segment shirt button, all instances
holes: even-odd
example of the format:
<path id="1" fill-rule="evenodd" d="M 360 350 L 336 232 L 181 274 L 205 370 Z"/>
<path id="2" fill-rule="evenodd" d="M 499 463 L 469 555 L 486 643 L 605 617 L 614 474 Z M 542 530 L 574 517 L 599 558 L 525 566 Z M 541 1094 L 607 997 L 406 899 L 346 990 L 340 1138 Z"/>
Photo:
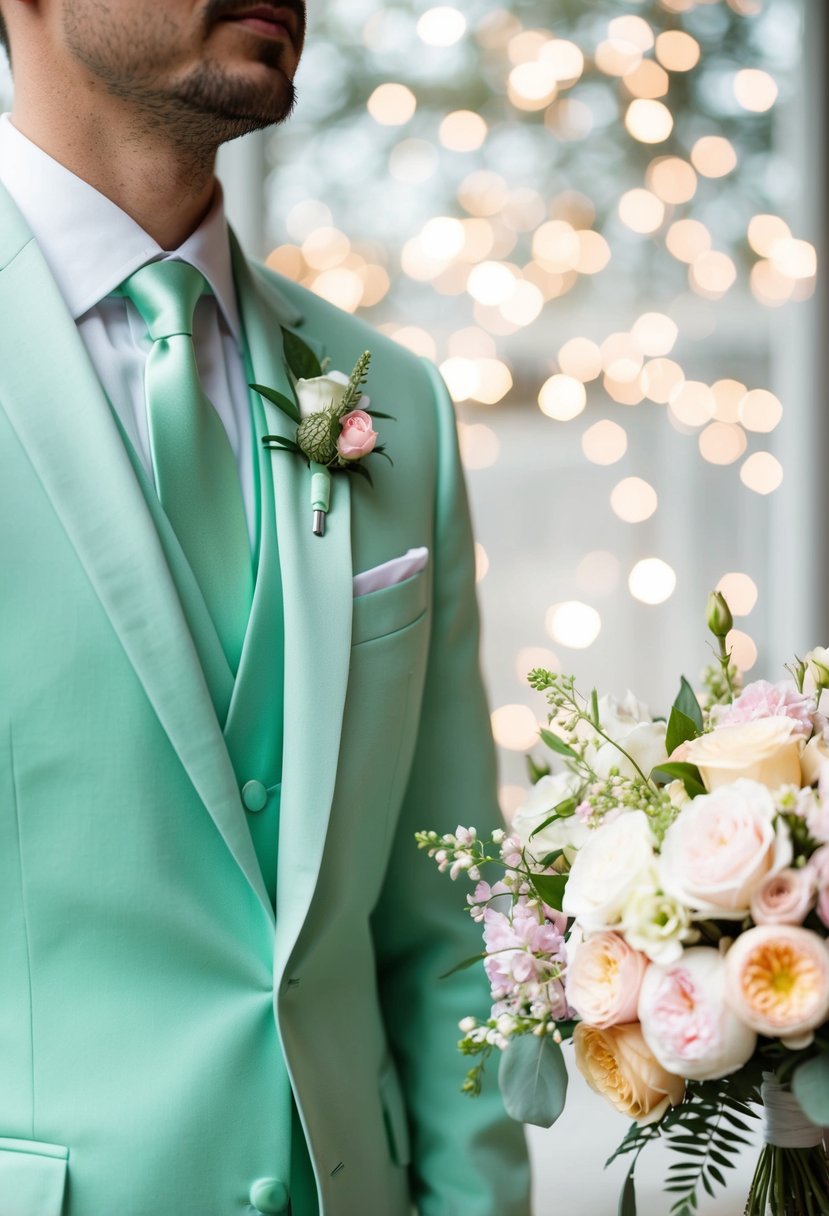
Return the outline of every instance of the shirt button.
<path id="1" fill-rule="evenodd" d="M 281 1216 L 289 1211 L 289 1193 L 284 1183 L 279 1178 L 263 1178 L 253 1183 L 250 1192 L 250 1201 L 258 1213 L 268 1216 Z"/>
<path id="2" fill-rule="evenodd" d="M 248 811 L 254 813 L 263 810 L 267 803 L 268 799 L 268 793 L 266 788 L 262 782 L 258 780 L 250 780 L 243 785 L 241 792 L 242 800 L 245 807 Z"/>

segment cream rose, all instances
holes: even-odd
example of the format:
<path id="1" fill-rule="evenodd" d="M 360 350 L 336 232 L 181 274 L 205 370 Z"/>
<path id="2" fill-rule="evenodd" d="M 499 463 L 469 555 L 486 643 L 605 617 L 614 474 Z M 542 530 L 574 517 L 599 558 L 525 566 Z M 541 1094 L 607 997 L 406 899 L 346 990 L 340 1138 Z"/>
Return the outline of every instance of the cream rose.
<path id="1" fill-rule="evenodd" d="M 753 781 L 739 780 L 708 795 L 700 795 L 684 808 L 665 834 L 658 868 L 664 890 L 698 915 L 739 920 L 748 914 L 752 896 L 765 878 L 789 865 L 792 858 L 792 845 L 784 824 L 777 824 L 774 800 L 766 787 Z"/>
<path id="2" fill-rule="evenodd" d="M 556 806 L 578 795 L 582 782 L 573 773 L 565 772 L 559 774 L 542 777 L 530 790 L 525 800 L 515 813 L 511 826 L 512 830 L 535 857 L 539 858 L 563 848 L 572 857 L 573 851 L 583 847 L 592 831 L 585 822 L 576 815 L 556 820 L 533 836 L 539 825 L 549 818 Z"/>
<path id="3" fill-rule="evenodd" d="M 619 922 L 623 910 L 632 893 L 645 884 L 652 885 L 655 866 L 653 838 L 647 817 L 642 811 L 620 813 L 618 818 L 595 829 L 574 859 L 564 894 L 563 910 L 570 917 L 577 918 L 584 933 L 590 933 L 612 928 Z"/>
<path id="4" fill-rule="evenodd" d="M 709 947 L 697 947 L 685 951 L 677 962 L 668 967 L 651 966 L 644 977 L 639 998 L 639 1015 L 643 1036 L 658 1062 L 667 1070 L 690 1080 L 706 1080 L 726 1076 L 743 1066 L 754 1053 L 757 1036 L 730 1008 L 726 1001 L 726 974 L 725 961 L 717 950 Z"/>
<path id="5" fill-rule="evenodd" d="M 820 1026 L 829 1014 L 829 950 L 825 941 L 815 933 L 805 928 L 788 925 L 765 925 L 750 929 L 738 937 L 726 955 L 727 998 L 738 1016 L 761 1035 L 795 1040 Z"/>
<path id="6" fill-rule="evenodd" d="M 709 791 L 743 778 L 760 783 L 773 790 L 785 785 L 801 786 L 800 756 L 802 741 L 795 721 L 787 717 L 771 717 L 735 725 L 725 725 L 683 745 L 682 759 L 697 766 Z"/>
<path id="7" fill-rule="evenodd" d="M 620 935 L 610 932 L 602 932 L 584 939 L 569 960 L 565 984 L 568 1003 L 585 1022 L 601 1029 L 618 1024 L 636 1021 L 639 989 L 648 963 L 644 956 L 631 948 Z"/>
<path id="8" fill-rule="evenodd" d="M 603 1029 L 582 1022 L 576 1026 L 573 1038 L 576 1064 L 593 1090 L 602 1096 L 622 1114 L 642 1125 L 658 1121 L 670 1105 L 676 1106 L 684 1099 L 685 1080 L 666 1071 L 656 1060 L 646 1044 L 638 1024 L 621 1025 Z"/>

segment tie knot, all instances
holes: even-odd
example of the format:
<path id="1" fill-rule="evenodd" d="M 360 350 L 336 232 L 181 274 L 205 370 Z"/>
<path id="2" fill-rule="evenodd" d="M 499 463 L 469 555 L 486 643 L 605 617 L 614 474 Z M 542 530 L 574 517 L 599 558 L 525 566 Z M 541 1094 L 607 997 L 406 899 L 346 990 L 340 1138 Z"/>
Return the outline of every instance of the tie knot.
<path id="1" fill-rule="evenodd" d="M 192 336 L 194 310 L 199 297 L 210 290 L 205 278 L 196 268 L 182 261 L 166 260 L 147 264 L 132 274 L 120 287 L 120 292 L 135 305 L 147 326 L 150 337 L 155 341 L 181 334 Z"/>

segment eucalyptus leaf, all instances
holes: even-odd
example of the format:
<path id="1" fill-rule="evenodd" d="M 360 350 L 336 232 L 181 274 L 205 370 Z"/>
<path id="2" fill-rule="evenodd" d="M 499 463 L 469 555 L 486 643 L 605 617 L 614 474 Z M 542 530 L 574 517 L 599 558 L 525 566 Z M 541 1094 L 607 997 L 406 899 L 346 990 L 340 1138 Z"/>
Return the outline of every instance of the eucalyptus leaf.
<path id="1" fill-rule="evenodd" d="M 829 1126 L 829 1056 L 822 1054 L 799 1066 L 792 1076 L 792 1091 L 809 1119 L 815 1124 L 821 1126 Z"/>
<path id="2" fill-rule="evenodd" d="M 674 707 L 694 722 L 701 734 L 703 728 L 703 714 L 698 700 L 692 687 L 686 678 L 682 675 L 680 691 L 674 703 Z"/>
<path id="3" fill-rule="evenodd" d="M 502 1055 L 499 1068 L 499 1083 L 505 1107 L 511 1119 L 541 1127 L 551 1127 L 564 1110 L 567 1088 L 567 1072 L 561 1048 L 551 1037 L 526 1034 L 512 1039 Z"/>
<path id="4" fill-rule="evenodd" d="M 559 737 L 552 732 L 541 727 L 539 734 L 542 740 L 550 749 L 559 754 L 574 759 L 578 758 L 575 752 Z"/>
<path id="5" fill-rule="evenodd" d="M 312 349 L 294 332 L 283 327 L 284 356 L 290 370 L 297 379 L 310 379 L 323 375 L 320 361 Z"/>
<path id="6" fill-rule="evenodd" d="M 701 733 L 697 726 L 696 722 L 681 710 L 674 706 L 671 712 L 666 735 L 666 750 L 670 756 L 679 746 L 687 741 L 697 738 Z"/>
<path id="7" fill-rule="evenodd" d="M 287 414 L 294 422 L 301 423 L 301 416 L 298 405 L 290 398 L 276 390 L 255 383 L 248 386 L 253 390 L 258 393 Z"/>

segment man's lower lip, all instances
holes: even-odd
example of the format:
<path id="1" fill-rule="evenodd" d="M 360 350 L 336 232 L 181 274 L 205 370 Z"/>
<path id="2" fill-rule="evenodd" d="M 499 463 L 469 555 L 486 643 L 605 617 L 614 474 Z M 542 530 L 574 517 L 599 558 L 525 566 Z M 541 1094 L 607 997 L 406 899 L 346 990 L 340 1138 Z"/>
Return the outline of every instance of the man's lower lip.
<path id="1" fill-rule="evenodd" d="M 242 17 L 227 19 L 236 24 L 259 34 L 269 37 L 290 40 L 290 33 L 284 24 L 257 17 Z"/>

